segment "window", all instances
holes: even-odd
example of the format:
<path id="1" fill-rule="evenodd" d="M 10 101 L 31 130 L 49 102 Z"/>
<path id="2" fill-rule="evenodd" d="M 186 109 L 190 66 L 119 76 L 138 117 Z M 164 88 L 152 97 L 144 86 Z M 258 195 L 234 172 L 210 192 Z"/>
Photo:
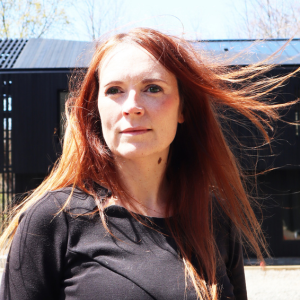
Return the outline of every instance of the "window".
<path id="1" fill-rule="evenodd" d="M 65 104 L 67 99 L 69 95 L 69 93 L 65 91 L 61 91 L 60 93 L 59 91 L 59 123 L 60 121 L 59 130 L 59 135 L 61 139 L 64 135 L 65 131 L 65 124 L 66 120 L 65 113 Z"/>
<path id="2" fill-rule="evenodd" d="M 11 94 L 12 85 L 12 81 L 8 80 L 3 80 L 0 86 L 0 95 L 2 95 L 3 111 L 3 118 L 0 120 L 2 124 L 1 123 L 0 127 L 3 131 L 3 142 L 2 140 L 3 150 L 2 157 L 0 157 L 2 164 L 2 169 L 0 169 L 0 221 L 4 221 L 5 215 L 3 213 L 7 207 L 11 205 L 13 201 L 15 189 L 15 175 L 12 170 L 13 170 L 13 166 L 12 149 L 13 146 L 12 141 L 12 137 L 13 123 L 12 114 L 13 100 Z"/>

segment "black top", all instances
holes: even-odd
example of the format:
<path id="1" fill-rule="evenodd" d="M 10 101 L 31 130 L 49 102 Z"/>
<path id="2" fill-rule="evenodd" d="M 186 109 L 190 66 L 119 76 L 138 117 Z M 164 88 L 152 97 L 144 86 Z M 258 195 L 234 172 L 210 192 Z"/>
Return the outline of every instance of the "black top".
<path id="1" fill-rule="evenodd" d="M 184 267 L 174 241 L 168 234 L 165 219 L 150 217 L 152 229 L 138 222 L 125 208 L 114 205 L 106 208 L 107 223 L 112 235 L 108 233 L 103 226 L 98 213 L 91 214 L 95 209 L 95 203 L 94 198 L 78 190 L 74 192 L 69 208 L 56 215 L 70 194 L 70 187 L 58 191 L 50 192 L 23 214 L 12 244 L 8 258 L 5 272 L 2 277 L 0 300 L 27 300 L 76 300 L 109 300 L 138 300 L 162 299 L 167 300 L 196 299 L 196 294 L 190 282 L 185 290 Z M 216 241 L 222 257 L 217 273 L 218 284 L 221 291 L 221 299 L 247 300 L 244 274 L 242 250 L 237 233 L 228 222 L 223 222 L 216 232 Z"/>

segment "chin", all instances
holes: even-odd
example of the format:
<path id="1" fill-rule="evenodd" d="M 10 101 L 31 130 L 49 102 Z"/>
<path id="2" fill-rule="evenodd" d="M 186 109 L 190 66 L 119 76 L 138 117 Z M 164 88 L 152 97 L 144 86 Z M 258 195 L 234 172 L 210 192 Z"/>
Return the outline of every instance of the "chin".
<path id="1" fill-rule="evenodd" d="M 164 151 L 168 153 L 169 149 L 169 147 L 166 149 L 156 149 L 153 147 L 138 147 L 131 145 L 126 145 L 128 146 L 116 149 L 116 151 L 112 151 L 114 155 L 121 158 L 128 159 L 132 160 L 137 159 L 148 157 L 155 155 L 155 156 L 159 156 L 163 155 Z"/>

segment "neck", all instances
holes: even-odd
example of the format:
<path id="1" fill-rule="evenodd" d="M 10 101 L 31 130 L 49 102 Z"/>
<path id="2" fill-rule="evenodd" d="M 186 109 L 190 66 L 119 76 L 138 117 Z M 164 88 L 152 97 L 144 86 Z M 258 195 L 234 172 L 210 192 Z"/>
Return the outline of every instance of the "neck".
<path id="1" fill-rule="evenodd" d="M 119 157 L 115 158 L 117 167 L 118 174 L 126 190 L 133 199 L 129 199 L 129 204 L 122 203 L 116 199 L 114 203 L 125 207 L 137 213 L 149 216 L 158 217 L 165 217 L 167 183 L 165 177 L 165 173 L 167 161 L 167 155 L 154 155 L 150 157 L 144 157 L 136 159 L 127 159 Z"/>

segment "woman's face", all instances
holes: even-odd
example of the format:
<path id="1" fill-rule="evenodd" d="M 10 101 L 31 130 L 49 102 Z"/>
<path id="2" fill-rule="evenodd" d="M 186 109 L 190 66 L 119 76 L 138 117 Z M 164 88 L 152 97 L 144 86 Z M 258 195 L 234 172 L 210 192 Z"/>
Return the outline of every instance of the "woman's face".
<path id="1" fill-rule="evenodd" d="M 180 110 L 180 102 L 176 77 L 158 62 L 154 57 L 141 47 L 129 44 L 118 46 L 101 62 L 99 73 L 99 85 L 98 106 L 101 120 L 103 135 L 107 145 L 115 156 L 119 156 L 130 159 L 150 156 L 163 157 L 167 157 L 170 145 L 175 136 L 177 128 L 177 124 L 183 122 L 183 117 Z"/>

